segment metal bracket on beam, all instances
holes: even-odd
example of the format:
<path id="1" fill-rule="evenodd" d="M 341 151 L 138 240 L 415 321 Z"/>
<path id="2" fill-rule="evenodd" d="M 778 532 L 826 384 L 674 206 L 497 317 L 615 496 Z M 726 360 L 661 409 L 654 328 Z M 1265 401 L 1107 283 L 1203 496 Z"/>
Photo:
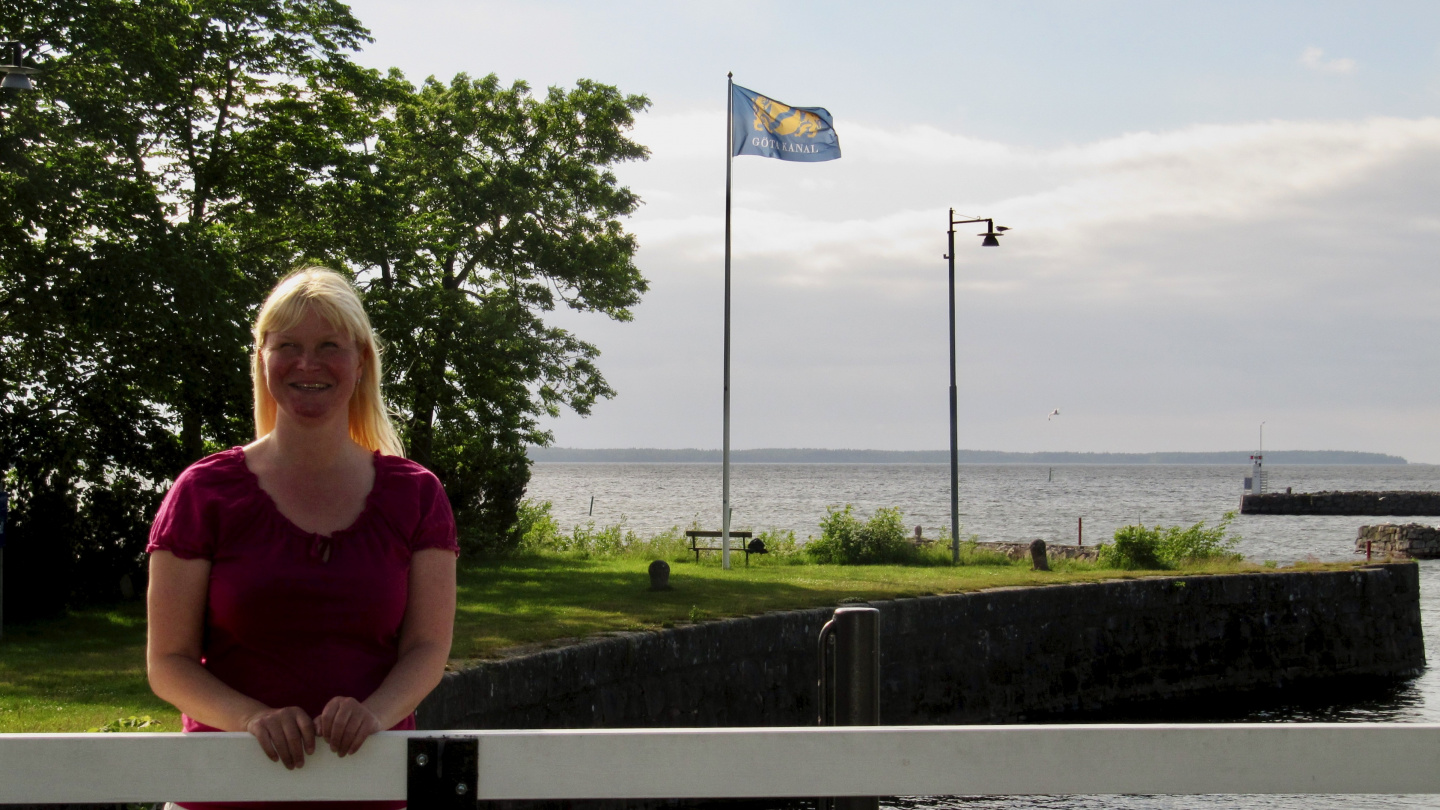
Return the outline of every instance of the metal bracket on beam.
<path id="1" fill-rule="evenodd" d="M 413 810 L 474 810 L 478 803 L 478 737 L 410 737 L 407 742 L 407 806 Z"/>

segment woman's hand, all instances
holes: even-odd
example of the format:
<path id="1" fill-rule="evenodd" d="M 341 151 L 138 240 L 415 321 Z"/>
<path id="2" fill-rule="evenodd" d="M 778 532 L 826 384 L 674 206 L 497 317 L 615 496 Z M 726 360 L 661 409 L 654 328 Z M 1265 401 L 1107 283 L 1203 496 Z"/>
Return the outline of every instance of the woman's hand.
<path id="1" fill-rule="evenodd" d="M 292 706 L 278 709 L 264 709 L 244 719 L 244 729 L 256 737 L 262 749 L 271 760 L 282 762 L 287 770 L 303 767 L 306 754 L 315 754 L 315 725 L 307 713 L 298 707 Z"/>
<path id="2" fill-rule="evenodd" d="M 377 716 L 362 703 L 351 697 L 337 696 L 330 700 L 316 721 L 320 736 L 327 740 L 331 751 L 342 757 L 356 753 L 367 737 L 383 729 Z"/>

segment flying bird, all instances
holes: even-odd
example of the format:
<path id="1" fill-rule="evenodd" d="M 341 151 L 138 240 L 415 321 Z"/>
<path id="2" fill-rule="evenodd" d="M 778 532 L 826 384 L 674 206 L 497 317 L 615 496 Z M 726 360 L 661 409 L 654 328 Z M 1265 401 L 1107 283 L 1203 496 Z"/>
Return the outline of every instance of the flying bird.
<path id="1" fill-rule="evenodd" d="M 1049 415 L 1047 415 L 1047 421 L 1050 421 L 1052 418 L 1060 415 L 1060 411 L 1058 408 L 1051 411 Z"/>

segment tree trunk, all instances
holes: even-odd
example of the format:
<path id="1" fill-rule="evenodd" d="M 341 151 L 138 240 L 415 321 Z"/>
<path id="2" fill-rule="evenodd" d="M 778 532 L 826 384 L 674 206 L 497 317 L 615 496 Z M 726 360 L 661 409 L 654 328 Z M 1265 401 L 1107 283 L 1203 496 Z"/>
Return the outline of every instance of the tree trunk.
<path id="1" fill-rule="evenodd" d="M 409 442 L 406 449 L 410 459 L 427 468 L 432 469 L 434 401 L 427 391 L 418 398 L 424 401 L 417 403 L 415 412 L 410 421 Z"/>
<path id="2" fill-rule="evenodd" d="M 204 448 L 201 419 L 197 413 L 187 410 L 182 414 L 181 439 L 181 446 L 187 465 L 200 459 L 204 453 Z"/>

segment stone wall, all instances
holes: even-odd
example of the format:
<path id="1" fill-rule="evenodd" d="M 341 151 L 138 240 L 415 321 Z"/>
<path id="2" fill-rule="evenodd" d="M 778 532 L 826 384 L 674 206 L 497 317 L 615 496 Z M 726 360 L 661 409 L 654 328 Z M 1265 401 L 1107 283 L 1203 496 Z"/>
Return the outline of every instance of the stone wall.
<path id="1" fill-rule="evenodd" d="M 1420 491 L 1323 491 L 1312 493 L 1271 493 L 1242 496 L 1241 512 L 1245 514 L 1300 515 L 1426 516 L 1440 516 L 1440 492 Z"/>
<path id="2" fill-rule="evenodd" d="M 1333 572 L 1282 572 L 1177 578 L 1161 577 L 889 600 L 871 603 L 881 611 L 882 721 L 891 724 L 1019 722 L 1029 716 L 1105 709 L 1119 704 L 1302 684 L 1343 676 L 1403 677 L 1424 667 L 1417 566 L 1402 562 Z M 625 633 L 503 659 L 449 674 L 420 708 L 421 728 L 546 728 L 812 725 L 815 721 L 816 638 L 833 609 L 825 608 L 708 622 L 661 631 Z"/>
<path id="3" fill-rule="evenodd" d="M 1399 525 L 1387 523 L 1376 525 L 1363 526 L 1359 529 L 1356 545 L 1357 554 L 1367 552 L 1367 542 L 1371 544 L 1370 552 L 1375 556 L 1382 557 L 1425 559 L 1440 558 L 1440 530 L 1432 526 L 1412 523 Z"/>
<path id="4" fill-rule="evenodd" d="M 1098 545 L 1084 546 L 1073 544 L 1058 544 L 1046 543 L 1046 554 L 1049 559 L 1065 559 L 1093 561 L 1098 557 Z M 994 551 L 1016 560 L 1030 560 L 1030 542 L 975 542 L 976 549 Z"/>

